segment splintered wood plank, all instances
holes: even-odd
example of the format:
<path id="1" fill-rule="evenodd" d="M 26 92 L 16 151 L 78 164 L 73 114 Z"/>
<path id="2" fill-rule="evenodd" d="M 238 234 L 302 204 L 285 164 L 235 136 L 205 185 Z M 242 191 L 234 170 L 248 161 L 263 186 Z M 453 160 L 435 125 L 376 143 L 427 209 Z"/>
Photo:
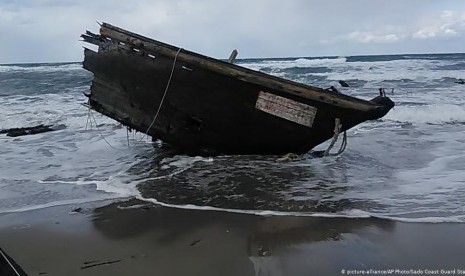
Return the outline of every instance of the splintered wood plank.
<path id="1" fill-rule="evenodd" d="M 317 112 L 317 108 L 301 103 L 276 95 L 262 91 L 260 91 L 256 103 L 256 108 L 260 110 L 275 116 L 294 122 L 298 124 L 306 126 L 310 128 L 313 126 L 313 122 Z"/>

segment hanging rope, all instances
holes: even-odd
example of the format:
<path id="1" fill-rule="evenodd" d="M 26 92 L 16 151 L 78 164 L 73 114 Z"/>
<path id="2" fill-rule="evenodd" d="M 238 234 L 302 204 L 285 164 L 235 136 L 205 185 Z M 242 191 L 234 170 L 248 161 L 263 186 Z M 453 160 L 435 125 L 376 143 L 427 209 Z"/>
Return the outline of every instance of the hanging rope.
<path id="1" fill-rule="evenodd" d="M 343 139 L 341 146 L 339 150 L 335 155 L 339 155 L 344 152 L 347 146 L 347 132 L 345 131 L 344 130 Z"/>
<path id="2" fill-rule="evenodd" d="M 94 117 L 92 112 L 90 113 L 92 117 L 92 119 L 93 119 L 97 130 L 101 136 L 102 138 L 111 148 L 116 149 L 116 148 L 111 145 L 104 136 L 99 127 L 96 120 L 95 121 L 95 117 Z"/>
<path id="3" fill-rule="evenodd" d="M 19 272 L 17 271 L 13 265 L 9 260 L 6 255 L 5 255 L 1 249 L 0 248 L 0 253 L 7 262 L 9 265 L 13 270 L 17 276 L 21 276 Z"/>
<path id="4" fill-rule="evenodd" d="M 158 116 L 162 106 L 165 98 L 167 94 L 174 72 L 175 67 L 178 56 L 182 48 L 179 48 L 175 56 L 173 64 L 169 78 L 163 95 L 156 113 L 151 123 L 145 132 L 146 136 L 154 124 Z"/>
<path id="5" fill-rule="evenodd" d="M 104 136 L 98 125 L 98 124 L 92 112 L 92 108 L 89 104 L 83 103 L 81 105 L 87 108 L 88 108 L 89 111 L 87 120 L 89 121 L 86 124 L 86 130 L 89 123 L 90 121 L 90 127 L 92 131 L 92 124 L 94 123 L 96 128 L 100 135 L 103 140 L 112 148 L 116 150 L 118 148 L 113 147 Z"/>
<path id="6" fill-rule="evenodd" d="M 347 146 L 347 135 L 346 131 L 344 131 L 343 138 L 340 148 L 337 153 L 333 154 L 329 153 L 334 146 L 338 139 L 340 133 L 342 129 L 342 125 L 339 118 L 336 118 L 335 121 L 334 135 L 330 144 L 324 153 L 324 156 L 335 156 L 339 155 L 344 152 Z"/>

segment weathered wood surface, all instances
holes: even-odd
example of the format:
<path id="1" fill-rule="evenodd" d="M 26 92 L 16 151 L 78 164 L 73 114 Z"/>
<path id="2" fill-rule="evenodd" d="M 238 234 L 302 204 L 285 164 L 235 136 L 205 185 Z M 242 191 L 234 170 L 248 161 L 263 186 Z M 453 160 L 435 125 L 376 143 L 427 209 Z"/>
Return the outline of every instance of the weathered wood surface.
<path id="1" fill-rule="evenodd" d="M 317 112 L 317 110 L 315 107 L 301 103 L 279 96 L 261 91 L 256 102 L 256 108 L 265 112 L 308 127 L 310 128 L 313 126 L 313 122 Z"/>
<path id="2" fill-rule="evenodd" d="M 130 33 L 104 23 L 101 29 L 101 36 L 88 35 L 86 40 L 97 42 L 99 46 L 99 52 L 85 50 L 84 68 L 94 73 L 89 102 L 92 108 L 132 128 L 162 140 L 189 154 L 266 154 L 305 153 L 315 146 L 332 137 L 335 118 L 341 118 L 343 131 L 366 120 L 378 118 L 383 115 L 391 108 L 374 102 L 366 101 L 339 94 L 329 93 L 322 89 L 292 82 L 193 53 Z M 161 110 L 155 122 L 151 124 L 159 106 Z M 168 92 L 161 108 L 160 103 L 163 97 L 164 91 Z M 169 78 L 171 83 L 166 91 Z M 173 68 L 172 80 L 170 74 Z"/>
<path id="3" fill-rule="evenodd" d="M 323 89 L 303 84 L 280 78 L 225 62 L 195 53 L 183 49 L 178 55 L 177 59 L 207 70 L 220 73 L 232 77 L 251 83 L 268 87 L 278 90 L 284 90 L 288 93 L 301 97 L 329 104 L 343 108 L 351 108 L 364 111 L 369 111 L 377 107 L 368 102 L 342 94 L 338 95 L 330 94 Z M 174 59 L 179 48 L 124 30 L 106 23 L 103 23 L 100 29 L 100 34 L 106 38 L 110 38 L 122 43 L 126 43 L 138 48 Z"/>

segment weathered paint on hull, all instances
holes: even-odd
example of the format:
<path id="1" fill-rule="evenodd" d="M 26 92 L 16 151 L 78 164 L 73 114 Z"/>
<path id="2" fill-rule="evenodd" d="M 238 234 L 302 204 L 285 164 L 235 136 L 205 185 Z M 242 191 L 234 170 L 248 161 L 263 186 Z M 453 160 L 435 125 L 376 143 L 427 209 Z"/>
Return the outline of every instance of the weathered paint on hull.
<path id="1" fill-rule="evenodd" d="M 101 36 L 95 35 L 84 40 L 99 45 L 99 53 L 85 49 L 84 68 L 94 73 L 94 78 L 89 102 L 92 108 L 136 130 L 146 133 L 167 143 L 184 152 L 191 154 L 268 154 L 305 153 L 333 136 L 335 118 L 340 118 L 344 131 L 366 120 L 382 117 L 392 108 L 393 104 L 388 98 L 371 102 L 329 92 L 316 87 L 308 86 L 281 79 L 193 53 L 140 36 L 104 23 L 101 29 Z M 160 108 L 156 121 L 151 123 Z M 166 96 L 160 107 L 165 90 Z"/>

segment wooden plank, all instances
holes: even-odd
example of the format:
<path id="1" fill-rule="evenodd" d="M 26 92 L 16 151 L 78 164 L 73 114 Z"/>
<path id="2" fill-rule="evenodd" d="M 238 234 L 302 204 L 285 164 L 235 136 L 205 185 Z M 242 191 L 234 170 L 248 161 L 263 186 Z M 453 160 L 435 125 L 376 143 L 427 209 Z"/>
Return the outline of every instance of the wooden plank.
<path id="1" fill-rule="evenodd" d="M 315 117 L 317 112 L 317 108 L 301 103 L 276 95 L 262 91 L 261 91 L 257 99 L 256 104 L 256 108 L 267 113 L 296 123 L 311 128 Z"/>
<path id="2" fill-rule="evenodd" d="M 101 42 L 100 39 L 93 36 L 89 36 L 89 35 L 82 34 L 81 37 L 85 42 L 96 45 L 100 45 Z"/>
<path id="3" fill-rule="evenodd" d="M 234 63 L 238 54 L 238 51 L 235 49 L 234 49 L 231 54 L 228 60 L 229 63 Z"/>
<path id="4" fill-rule="evenodd" d="M 101 36 L 97 34 L 95 34 L 87 30 L 86 33 L 81 35 L 81 37 L 85 42 L 96 45 L 100 45 L 100 44 L 102 41 Z"/>

